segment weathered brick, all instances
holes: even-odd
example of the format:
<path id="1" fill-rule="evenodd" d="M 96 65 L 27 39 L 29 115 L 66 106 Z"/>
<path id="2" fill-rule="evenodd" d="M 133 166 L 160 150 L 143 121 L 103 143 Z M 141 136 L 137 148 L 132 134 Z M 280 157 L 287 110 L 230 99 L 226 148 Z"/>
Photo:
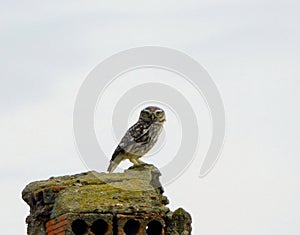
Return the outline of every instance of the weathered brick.
<path id="1" fill-rule="evenodd" d="M 51 220 L 47 222 L 46 223 L 46 228 L 53 226 L 56 222 L 54 221 L 56 220 Z"/>
<path id="2" fill-rule="evenodd" d="M 70 222 L 66 220 L 59 222 L 49 227 L 47 227 L 47 231 L 50 232 L 48 231 L 52 231 L 64 226 L 65 227 L 70 224 Z"/>
<path id="3" fill-rule="evenodd" d="M 68 187 L 66 186 L 53 186 L 52 189 L 52 191 L 57 192 L 58 192 Z"/>
<path id="4" fill-rule="evenodd" d="M 62 232 L 64 232 L 66 230 L 67 226 L 62 226 L 60 227 L 59 227 L 54 230 L 53 230 L 56 234 Z"/>

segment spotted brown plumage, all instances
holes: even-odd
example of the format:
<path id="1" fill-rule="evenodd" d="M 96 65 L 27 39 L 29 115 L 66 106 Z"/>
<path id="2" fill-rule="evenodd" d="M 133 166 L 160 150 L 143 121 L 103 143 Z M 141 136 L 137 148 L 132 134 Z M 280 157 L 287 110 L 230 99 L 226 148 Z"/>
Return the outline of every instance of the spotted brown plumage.
<path id="1" fill-rule="evenodd" d="M 118 165 L 121 161 L 127 159 L 131 161 L 135 165 L 139 165 L 143 163 L 139 158 L 143 156 L 155 145 L 162 130 L 165 119 L 165 113 L 160 107 L 150 106 L 143 109 L 140 114 L 139 119 L 133 126 L 128 129 L 124 136 L 115 150 L 110 161 L 110 164 L 108 168 L 108 172 L 113 172 Z"/>

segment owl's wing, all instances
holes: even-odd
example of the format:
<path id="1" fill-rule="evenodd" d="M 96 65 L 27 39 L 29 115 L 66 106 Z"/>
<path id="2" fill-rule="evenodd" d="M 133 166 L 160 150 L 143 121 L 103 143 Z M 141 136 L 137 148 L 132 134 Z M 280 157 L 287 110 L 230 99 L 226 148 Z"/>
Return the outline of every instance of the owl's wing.
<path id="1" fill-rule="evenodd" d="M 137 122 L 137 123 L 130 128 L 129 129 L 121 140 L 119 144 L 115 150 L 112 156 L 108 170 L 109 172 L 113 172 L 114 170 L 117 166 L 123 159 L 123 154 L 128 153 L 136 146 L 133 145 L 142 144 L 146 144 L 149 140 L 149 133 L 148 133 L 150 125 Z"/>
<path id="2" fill-rule="evenodd" d="M 150 124 L 144 123 L 142 123 L 138 122 L 128 130 L 130 136 L 132 140 L 130 141 L 134 141 L 136 143 L 140 143 L 142 144 L 147 142 L 149 138 L 149 132 Z"/>
<path id="3" fill-rule="evenodd" d="M 118 145 L 114 152 L 112 156 L 111 161 L 114 161 L 119 154 L 124 154 L 125 152 L 126 151 L 119 146 L 121 145 Z"/>
<path id="4" fill-rule="evenodd" d="M 141 123 L 138 122 L 130 128 L 128 130 L 113 153 L 111 161 L 115 161 L 113 160 L 120 154 L 124 154 L 126 151 L 127 150 L 131 149 L 132 145 L 137 144 L 137 143 L 142 144 L 147 143 L 147 142 L 149 139 L 149 135 L 148 133 L 150 125 L 145 124 Z"/>

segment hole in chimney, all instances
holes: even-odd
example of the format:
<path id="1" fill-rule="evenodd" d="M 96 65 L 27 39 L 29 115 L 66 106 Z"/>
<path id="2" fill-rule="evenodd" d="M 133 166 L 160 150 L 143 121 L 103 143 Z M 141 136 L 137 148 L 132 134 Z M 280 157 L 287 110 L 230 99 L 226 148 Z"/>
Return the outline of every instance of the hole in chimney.
<path id="1" fill-rule="evenodd" d="M 161 235 L 162 233 L 162 225 L 159 221 L 153 220 L 149 223 L 148 224 L 146 228 L 146 233 L 149 235 Z"/>
<path id="2" fill-rule="evenodd" d="M 124 227 L 124 231 L 126 235 L 133 235 L 137 234 L 140 226 L 140 223 L 138 221 L 131 219 L 127 221 Z"/>
<path id="3" fill-rule="evenodd" d="M 71 227 L 72 227 L 72 231 L 73 231 L 75 235 L 83 235 L 86 231 L 87 233 L 88 227 L 88 226 L 86 222 L 84 220 L 80 219 L 77 219 L 73 221 Z"/>
<path id="4" fill-rule="evenodd" d="M 103 235 L 107 232 L 108 228 L 108 225 L 103 219 L 99 219 L 97 220 L 93 223 L 91 227 L 91 231 L 96 235 Z"/>

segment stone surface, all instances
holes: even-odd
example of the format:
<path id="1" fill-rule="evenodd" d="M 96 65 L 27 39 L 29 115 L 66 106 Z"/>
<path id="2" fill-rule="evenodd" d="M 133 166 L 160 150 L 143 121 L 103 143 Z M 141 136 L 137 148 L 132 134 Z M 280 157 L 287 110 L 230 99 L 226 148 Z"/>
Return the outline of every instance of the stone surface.
<path id="1" fill-rule="evenodd" d="M 28 223 L 28 235 L 38 235 L 49 234 L 49 228 L 53 229 L 62 224 L 61 230 L 65 229 L 66 233 L 56 233 L 59 234 L 74 234 L 71 230 L 71 221 L 84 215 L 90 226 L 97 217 L 104 215 L 103 219 L 107 222 L 111 232 L 105 234 L 113 234 L 113 222 L 113 218 L 123 218 L 121 223 L 126 223 L 126 217 L 135 217 L 142 221 L 144 217 L 149 223 L 153 217 L 162 222 L 162 226 L 171 226 L 175 229 L 166 229 L 166 234 L 190 234 L 190 230 L 191 216 L 181 208 L 173 213 L 166 206 L 169 200 L 162 194 L 164 192 L 159 180 L 160 173 L 158 169 L 152 165 L 144 165 L 137 167 L 131 167 L 123 173 L 100 173 L 93 171 L 69 176 L 53 177 L 47 180 L 33 182 L 26 186 L 22 193 L 22 197 L 30 207 L 30 214 L 25 221 Z M 54 225 L 48 227 L 48 232 L 45 225 L 54 223 Z M 57 218 L 63 218 L 67 221 L 58 221 Z M 126 234 L 121 232 L 115 234 Z M 61 217 L 64 215 L 68 217 Z"/>
<path id="2" fill-rule="evenodd" d="M 177 235 L 187 235 L 191 234 L 191 227 L 192 219 L 189 213 L 184 210 L 185 209 L 180 208 L 176 210 L 174 211 L 176 212 L 171 212 L 167 214 L 167 234 Z"/>

